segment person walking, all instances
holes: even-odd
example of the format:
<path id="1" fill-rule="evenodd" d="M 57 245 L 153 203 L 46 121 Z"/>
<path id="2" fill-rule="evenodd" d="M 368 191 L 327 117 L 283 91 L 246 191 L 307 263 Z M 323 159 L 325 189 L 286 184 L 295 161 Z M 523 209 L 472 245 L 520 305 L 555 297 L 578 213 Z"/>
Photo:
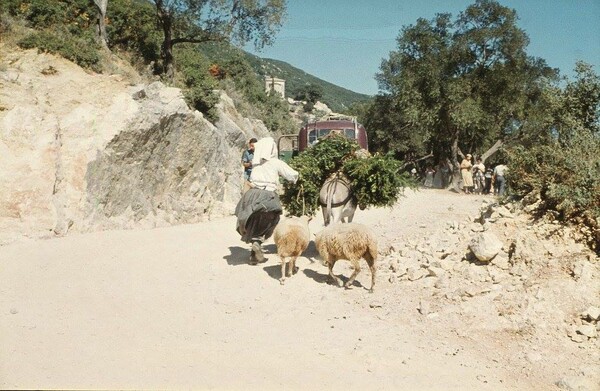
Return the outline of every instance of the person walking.
<path id="1" fill-rule="evenodd" d="M 496 192 L 498 196 L 503 196 L 506 190 L 506 186 L 505 175 L 508 170 L 507 166 L 503 164 L 499 164 L 494 168 L 493 175 L 493 179 L 495 184 Z"/>
<path id="2" fill-rule="evenodd" d="M 252 170 L 252 161 L 254 154 L 255 146 L 254 146 L 257 141 L 257 138 L 251 138 L 248 143 L 248 147 L 244 151 L 242 155 L 241 161 L 244 171 L 244 183 L 242 193 L 243 194 L 250 189 L 250 177 Z"/>
<path id="3" fill-rule="evenodd" d="M 473 183 L 473 179 L 471 170 L 473 166 L 471 162 L 472 154 L 467 154 L 460 164 L 460 168 L 463 184 L 463 189 L 466 195 L 472 193 Z"/>
<path id="4" fill-rule="evenodd" d="M 252 161 L 252 169 L 249 182 L 251 188 L 243 194 L 235 209 L 237 220 L 236 230 L 241 236 L 241 240 L 247 243 L 251 243 L 250 264 L 254 265 L 264 260 L 262 248 L 262 243 L 270 237 L 279 221 L 282 213 L 282 206 L 278 195 L 276 191 L 279 184 L 279 176 L 295 184 L 300 174 L 284 162 L 278 159 L 277 145 L 272 137 L 266 137 L 254 143 L 254 153 Z"/>
<path id="5" fill-rule="evenodd" d="M 424 186 L 429 188 L 433 187 L 433 183 L 434 179 L 435 171 L 432 166 L 427 166 L 425 173 L 425 177 Z"/>
<path id="6" fill-rule="evenodd" d="M 485 183 L 484 194 L 490 194 L 492 185 L 493 170 L 490 168 L 488 168 L 485 172 Z"/>
<path id="7" fill-rule="evenodd" d="M 474 184 L 474 191 L 479 194 L 483 194 L 485 183 L 485 178 L 484 174 L 485 170 L 485 166 L 482 161 L 482 159 L 478 157 L 476 160 L 476 164 L 473 167 L 472 172 Z"/>
<path id="8" fill-rule="evenodd" d="M 243 152 L 241 161 L 244 169 L 244 179 L 249 181 L 252 170 L 252 161 L 254 154 L 255 148 L 255 144 L 258 140 L 255 138 L 251 138 L 248 143 L 247 149 Z"/>

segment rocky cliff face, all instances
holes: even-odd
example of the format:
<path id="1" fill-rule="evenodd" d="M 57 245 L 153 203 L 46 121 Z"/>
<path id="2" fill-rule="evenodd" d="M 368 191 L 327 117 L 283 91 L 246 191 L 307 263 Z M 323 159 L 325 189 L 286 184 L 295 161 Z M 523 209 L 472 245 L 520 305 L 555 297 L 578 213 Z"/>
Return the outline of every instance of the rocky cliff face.
<path id="1" fill-rule="evenodd" d="M 46 237 L 68 233 L 117 228 L 150 227 L 193 222 L 231 213 L 241 193 L 242 175 L 240 158 L 247 139 L 269 135 L 261 121 L 244 118 L 238 113 L 231 99 L 223 93 L 218 110 L 220 119 L 214 126 L 198 112 L 188 108 L 180 91 L 157 82 L 147 85 L 130 85 L 123 76 L 90 74 L 68 61 L 49 55 L 38 55 L 34 50 L 3 53 L 0 62 L 0 244 L 22 237 Z"/>

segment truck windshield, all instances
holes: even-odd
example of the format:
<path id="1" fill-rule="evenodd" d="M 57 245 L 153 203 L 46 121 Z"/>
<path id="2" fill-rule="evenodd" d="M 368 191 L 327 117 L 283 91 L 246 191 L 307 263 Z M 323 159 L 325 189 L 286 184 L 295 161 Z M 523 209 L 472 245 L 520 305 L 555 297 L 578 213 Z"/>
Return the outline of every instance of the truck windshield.
<path id="1" fill-rule="evenodd" d="M 345 135 L 346 137 L 351 139 L 355 139 L 356 137 L 355 129 L 351 128 L 344 129 L 314 129 L 309 131 L 308 136 L 308 141 L 309 145 L 313 145 L 317 140 L 327 135 L 332 132 L 340 133 Z"/>

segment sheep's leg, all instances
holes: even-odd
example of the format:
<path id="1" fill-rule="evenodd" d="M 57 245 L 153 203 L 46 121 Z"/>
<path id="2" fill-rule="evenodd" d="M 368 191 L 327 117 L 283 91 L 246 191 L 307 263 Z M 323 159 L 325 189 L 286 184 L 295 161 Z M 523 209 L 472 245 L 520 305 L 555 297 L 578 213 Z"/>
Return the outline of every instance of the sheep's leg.
<path id="1" fill-rule="evenodd" d="M 353 266 L 354 270 L 349 280 L 346 282 L 345 287 L 347 289 L 352 289 L 352 284 L 357 276 L 361 270 L 359 262 L 361 260 L 350 260 Z"/>
<path id="2" fill-rule="evenodd" d="M 329 268 L 329 274 L 338 286 L 342 286 L 342 282 L 338 277 L 333 274 L 333 270 L 332 270 L 337 260 L 333 260 L 330 258 L 326 260 Z"/>
<path id="3" fill-rule="evenodd" d="M 286 257 L 282 256 L 281 257 L 281 273 L 280 284 L 283 285 L 285 281 L 286 275 Z"/>
<path id="4" fill-rule="evenodd" d="M 376 269 L 374 264 L 370 264 L 369 266 L 370 268 L 372 280 L 371 288 L 369 290 L 370 293 L 373 293 L 375 284 L 376 274 Z"/>
<path id="5" fill-rule="evenodd" d="M 292 256 L 289 262 L 289 267 L 287 272 L 287 276 L 290 277 L 293 275 L 295 267 L 295 262 L 297 258 L 296 256 Z"/>
<path id="6" fill-rule="evenodd" d="M 366 254 L 365 257 L 369 266 L 371 272 L 372 282 L 371 287 L 369 290 L 370 293 L 373 293 L 375 284 L 376 274 L 375 259 L 374 259 L 369 255 L 371 254 Z"/>

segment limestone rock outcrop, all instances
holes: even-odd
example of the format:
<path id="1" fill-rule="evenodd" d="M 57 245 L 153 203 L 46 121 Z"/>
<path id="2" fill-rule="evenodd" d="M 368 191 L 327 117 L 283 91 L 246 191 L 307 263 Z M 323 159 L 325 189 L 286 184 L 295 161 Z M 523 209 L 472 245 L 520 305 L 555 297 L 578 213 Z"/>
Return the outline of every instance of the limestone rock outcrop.
<path id="1" fill-rule="evenodd" d="M 267 136 L 269 132 L 261 121 L 244 118 L 238 113 L 232 100 L 223 92 L 218 107 L 219 121 L 214 125 L 205 119 L 201 113 L 189 109 L 179 89 L 167 87 L 159 82 L 131 85 L 123 76 L 91 74 L 63 59 L 31 50 L 10 52 L 0 60 L 0 219 L 0 244 L 24 237 L 49 237 L 73 231 L 80 232 L 118 228 L 151 227 L 194 222 L 231 213 L 241 193 L 242 177 L 240 156 L 248 138 Z"/>

